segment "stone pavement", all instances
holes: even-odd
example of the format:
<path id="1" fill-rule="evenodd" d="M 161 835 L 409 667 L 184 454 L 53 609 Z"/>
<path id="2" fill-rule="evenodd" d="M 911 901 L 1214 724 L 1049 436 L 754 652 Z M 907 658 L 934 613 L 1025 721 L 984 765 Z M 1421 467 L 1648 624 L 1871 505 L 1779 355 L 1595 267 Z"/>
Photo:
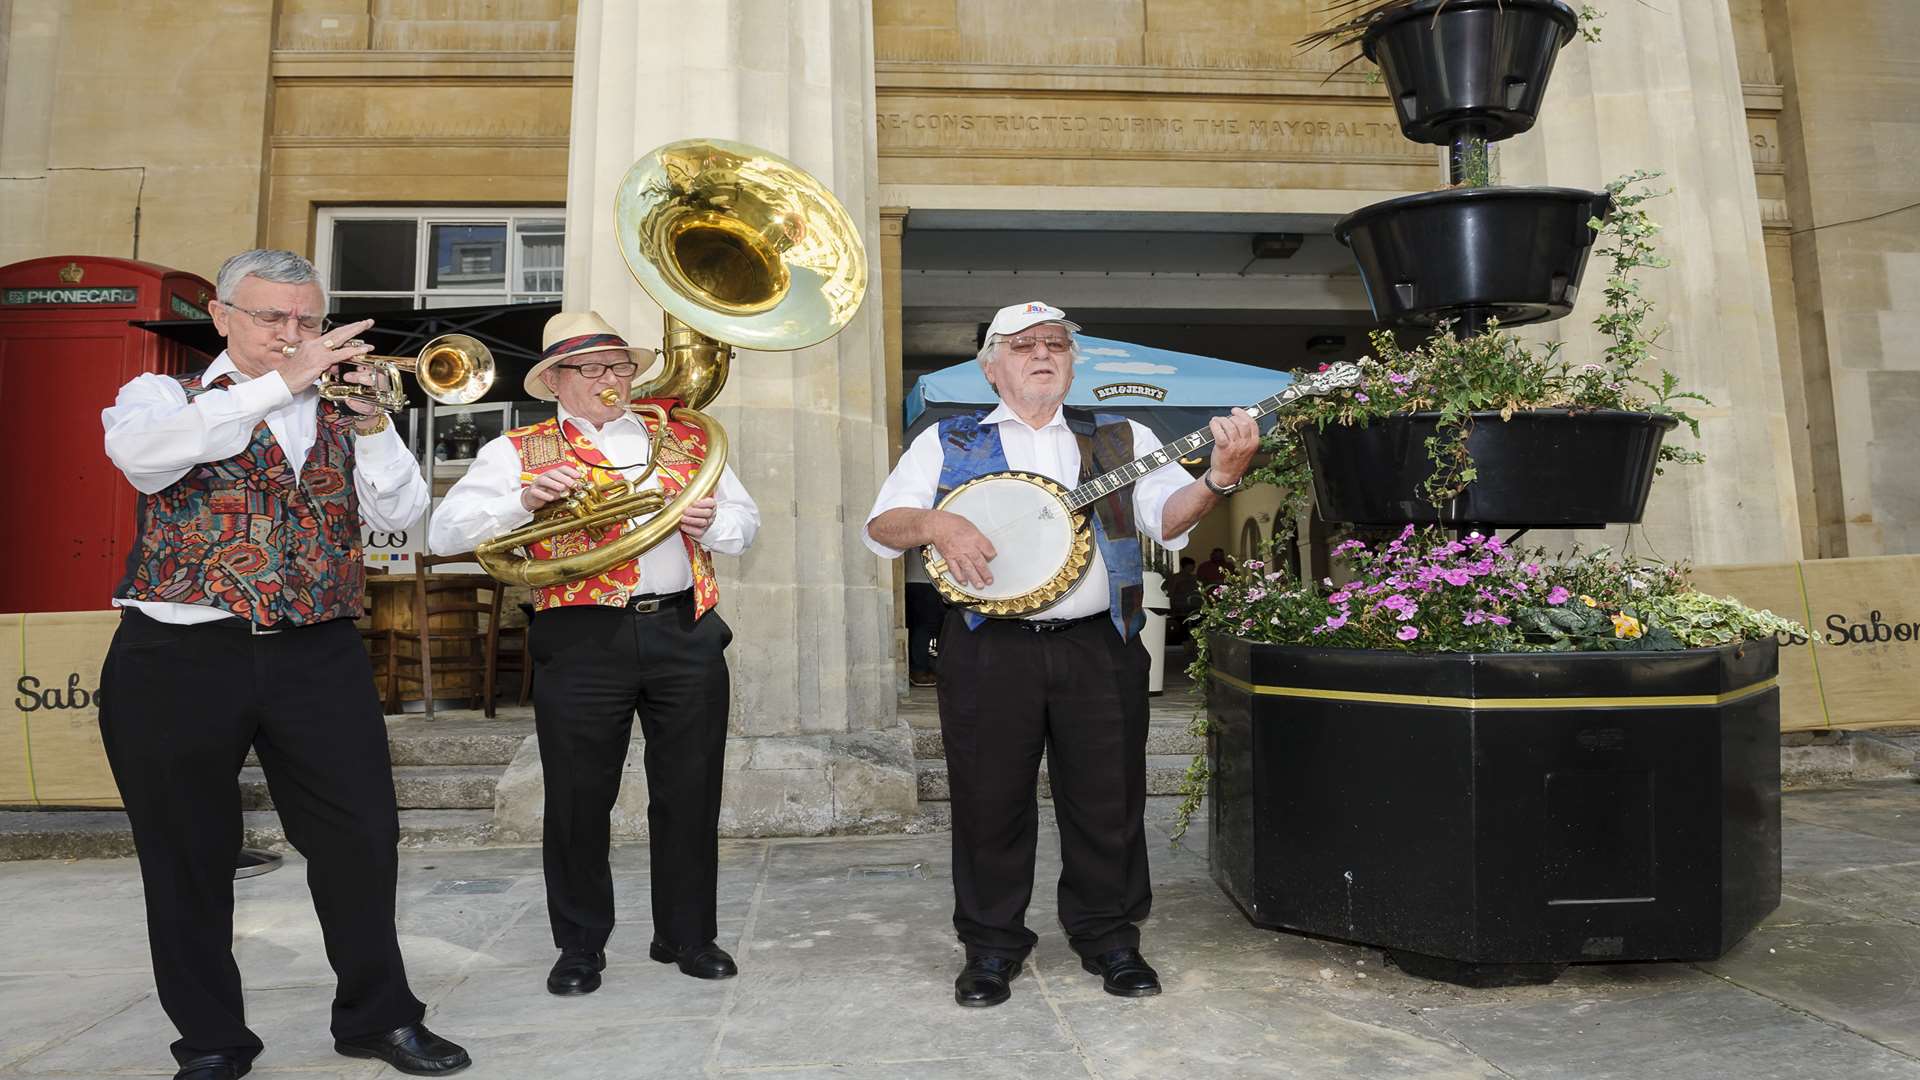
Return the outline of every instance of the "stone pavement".
<path id="1" fill-rule="evenodd" d="M 1156 901 L 1144 944 L 1168 992 L 1142 1001 L 1108 998 L 1068 951 L 1055 919 L 1056 836 L 1047 824 L 1031 920 L 1042 942 L 1007 1006 L 962 1011 L 949 998 L 960 955 L 952 940 L 946 835 L 723 842 L 720 939 L 740 960 L 743 976 L 721 984 L 695 981 L 646 960 L 648 861 L 644 845 L 619 847 L 614 860 L 622 913 L 602 991 L 582 999 L 551 998 L 542 985 L 551 958 L 536 848 L 402 852 L 402 943 L 431 1024 L 473 1050 L 472 1080 L 748 1077 L 770 1080 L 894 1080 L 1231 1077 L 1541 1080 L 1870 1080 L 1920 1077 L 1920 783 L 1890 780 L 1786 797 L 1786 902 L 1769 922 L 1718 963 L 1575 967 L 1553 986 L 1476 992 L 1414 979 L 1385 966 L 1375 950 L 1253 929 L 1206 878 L 1203 835 L 1171 847 L 1159 820 L 1152 851 Z M 0 1077 L 170 1076 L 170 1029 L 151 992 L 139 883 L 132 860 L 0 863 Z M 250 1018 L 269 1046 L 252 1076 L 336 1080 L 394 1075 L 382 1065 L 336 1057 L 325 1032 L 331 981 L 296 855 L 278 872 L 238 883 L 237 955 L 248 986 Z"/>

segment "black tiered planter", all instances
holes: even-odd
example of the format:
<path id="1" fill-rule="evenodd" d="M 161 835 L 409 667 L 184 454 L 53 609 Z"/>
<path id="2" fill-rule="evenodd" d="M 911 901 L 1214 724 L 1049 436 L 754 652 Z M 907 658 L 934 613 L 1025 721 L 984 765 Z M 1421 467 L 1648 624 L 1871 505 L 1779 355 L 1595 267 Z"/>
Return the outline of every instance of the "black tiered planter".
<path id="1" fill-rule="evenodd" d="M 1459 496 L 1440 508 L 1429 503 L 1420 490 L 1434 469 L 1425 441 L 1436 433 L 1440 413 L 1428 412 L 1402 414 L 1375 420 L 1365 427 L 1334 425 L 1300 432 L 1312 471 L 1317 512 L 1322 520 L 1378 526 L 1424 523 L 1532 528 L 1596 528 L 1608 523 L 1638 523 L 1643 517 L 1663 437 L 1679 423 L 1672 417 L 1637 412 L 1533 410 L 1515 413 L 1505 421 L 1497 411 L 1475 412 L 1466 444 L 1478 476 Z"/>
<path id="2" fill-rule="evenodd" d="M 1353 249 L 1376 317 L 1382 322 L 1430 326 L 1453 317 L 1468 325 L 1457 328 L 1462 335 L 1479 332 L 1489 315 L 1510 326 L 1562 318 L 1572 310 L 1595 234 L 1589 222 L 1610 216 L 1613 198 L 1604 191 L 1539 187 L 1491 187 L 1441 190 L 1368 205 L 1337 222 L 1333 235 Z"/>
<path id="3" fill-rule="evenodd" d="M 1551 981 L 1566 964 L 1588 961 L 1702 960 L 1720 956 L 1779 904 L 1780 856 L 1778 652 L 1772 640 L 1670 653 L 1428 654 L 1275 646 L 1217 637 L 1210 642 L 1211 875 L 1255 924 L 1379 946 L 1408 972 L 1473 985 Z"/>
<path id="4" fill-rule="evenodd" d="M 1445 145 L 1466 134 L 1499 141 L 1533 127 L 1558 51 L 1577 33 L 1577 15 L 1561 0 L 1424 0 L 1371 26 L 1362 40 L 1363 54 L 1378 65 L 1386 81 L 1405 136 L 1413 141 Z"/>

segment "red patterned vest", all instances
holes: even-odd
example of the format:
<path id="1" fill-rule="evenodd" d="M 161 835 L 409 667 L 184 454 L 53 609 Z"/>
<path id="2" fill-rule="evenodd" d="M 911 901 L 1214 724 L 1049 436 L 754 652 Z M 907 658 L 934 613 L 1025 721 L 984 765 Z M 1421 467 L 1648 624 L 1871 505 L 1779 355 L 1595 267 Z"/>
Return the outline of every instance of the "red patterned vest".
<path id="1" fill-rule="evenodd" d="M 331 402 L 320 402 L 315 441 L 297 478 L 265 420 L 258 423 L 246 448 L 229 459 L 198 464 L 167 489 L 138 497 L 138 543 L 129 556 L 127 574 L 114 595 L 128 599 L 212 606 L 262 626 L 301 625 L 361 616 L 364 586 L 358 501 L 353 481 L 352 418 Z M 204 387 L 196 373 L 180 378 L 189 400 L 231 382 L 223 375 Z"/>
<path id="2" fill-rule="evenodd" d="M 524 472 L 537 474 L 562 465 L 572 465 L 591 480 L 605 479 L 609 462 L 589 437 L 573 429 L 570 440 L 564 437 L 555 418 L 505 433 L 517 451 Z M 538 588 L 535 597 L 535 610 L 578 605 L 624 606 L 634 593 L 654 591 L 643 589 L 638 558 L 590 578 Z M 682 490 L 696 472 L 707 448 L 700 429 L 670 420 L 656 476 L 668 498 Z M 691 537 L 681 533 L 692 571 L 697 619 L 718 604 L 718 590 L 709 551 Z M 530 546 L 528 554 L 533 559 L 547 559 L 580 553 L 618 538 L 627 526 L 613 526 L 597 541 L 584 531 L 564 533 Z M 641 413 L 641 419 L 651 437 L 657 422 Z M 651 402 L 669 410 L 679 402 L 654 398 Z"/>

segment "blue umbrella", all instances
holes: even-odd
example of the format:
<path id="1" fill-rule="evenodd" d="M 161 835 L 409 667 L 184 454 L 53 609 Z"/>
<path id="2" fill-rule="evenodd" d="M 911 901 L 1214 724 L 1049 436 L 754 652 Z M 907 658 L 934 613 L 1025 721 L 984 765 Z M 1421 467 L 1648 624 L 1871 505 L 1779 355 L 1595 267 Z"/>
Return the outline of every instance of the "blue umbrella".
<path id="1" fill-rule="evenodd" d="M 1145 424 L 1166 442 L 1203 427 L 1210 417 L 1275 396 L 1294 381 L 1292 374 L 1214 358 L 1080 335 L 1082 356 L 1066 403 L 1093 411 L 1117 413 Z M 943 416 L 993 405 L 997 400 L 977 362 L 970 360 L 920 377 L 904 398 L 908 439 Z"/>

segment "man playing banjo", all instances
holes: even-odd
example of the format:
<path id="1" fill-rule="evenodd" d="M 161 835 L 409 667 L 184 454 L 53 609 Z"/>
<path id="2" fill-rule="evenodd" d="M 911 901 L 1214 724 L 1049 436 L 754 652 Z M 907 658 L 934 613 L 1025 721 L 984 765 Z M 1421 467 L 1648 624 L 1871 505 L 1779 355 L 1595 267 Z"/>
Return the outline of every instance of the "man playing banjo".
<path id="1" fill-rule="evenodd" d="M 949 608 L 940 637 L 939 710 L 951 786 L 955 925 L 967 959 L 954 987 L 960 1006 L 984 1007 L 1002 1003 L 1037 939 L 1023 919 L 1032 891 L 1037 830 L 1036 785 L 1045 748 L 1062 840 L 1059 918 L 1086 971 L 1101 975 L 1107 992 L 1124 997 L 1158 994 L 1158 976 L 1139 953 L 1139 928 L 1151 905 L 1144 823 L 1148 656 L 1137 635 L 1144 622 L 1139 534 L 1177 551 L 1196 522 L 1237 486 L 1259 444 L 1258 424 L 1245 410 L 1210 423 L 1214 446 L 1209 473 L 1194 481 L 1170 460 L 1087 507 L 1095 542 L 1076 583 L 1063 597 L 1021 618 L 990 618 L 960 607 Z M 968 480 L 1011 469 L 1041 475 L 1069 489 L 1161 447 L 1148 428 L 1123 418 L 1063 408 L 1079 357 L 1074 325 L 1056 308 L 1035 301 L 1000 309 L 989 327 L 978 358 L 1001 403 L 991 411 L 950 416 L 917 436 L 882 488 L 865 526 L 867 547 L 889 559 L 921 545 L 933 545 L 948 575 L 962 587 L 990 587 L 1000 551 L 975 522 L 934 506 Z"/>

